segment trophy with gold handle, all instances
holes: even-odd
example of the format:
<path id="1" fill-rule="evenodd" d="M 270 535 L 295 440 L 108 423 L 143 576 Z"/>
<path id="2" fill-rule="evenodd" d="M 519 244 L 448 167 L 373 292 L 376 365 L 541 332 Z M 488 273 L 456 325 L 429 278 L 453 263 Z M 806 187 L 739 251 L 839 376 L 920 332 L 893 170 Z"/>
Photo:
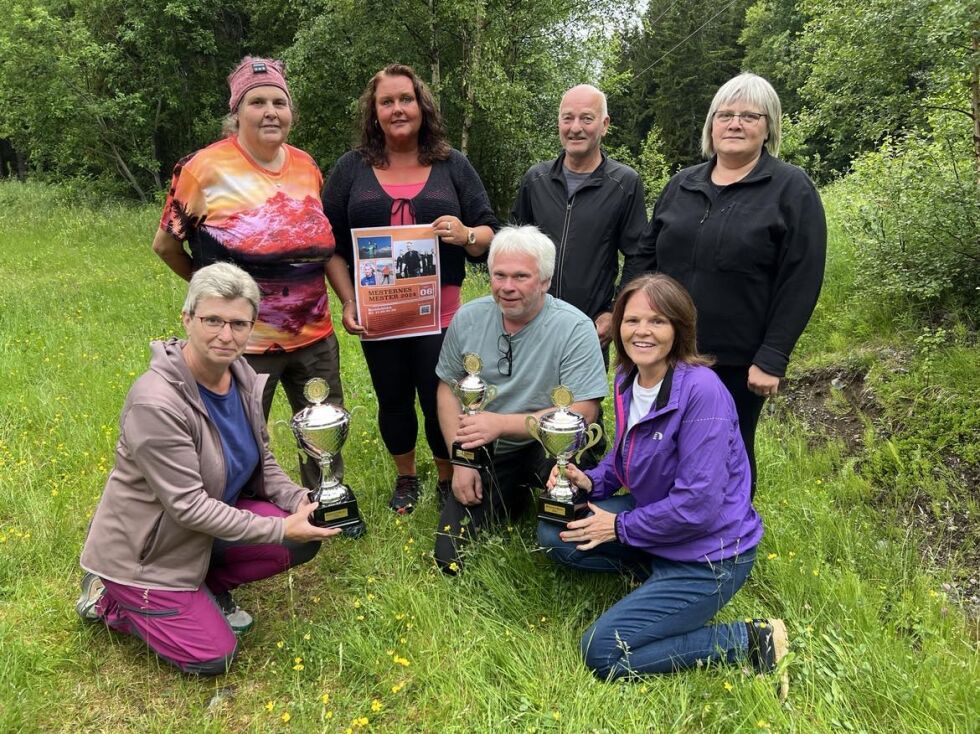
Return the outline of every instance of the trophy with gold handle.
<path id="1" fill-rule="evenodd" d="M 557 480 L 553 488 L 543 490 L 538 499 L 538 519 L 562 525 L 584 514 L 587 503 L 585 494 L 568 481 L 566 466 L 573 455 L 577 463 L 584 451 L 601 441 L 602 429 L 597 423 L 587 424 L 583 416 L 568 408 L 575 400 L 568 387 L 560 386 L 551 391 L 551 400 L 556 409 L 547 413 L 538 419 L 533 416 L 527 416 L 526 425 L 529 434 L 543 446 L 546 455 L 555 459 L 558 470 Z"/>
<path id="2" fill-rule="evenodd" d="M 469 353 L 463 355 L 463 367 L 467 374 L 464 378 L 452 384 L 451 389 L 459 401 L 463 412 L 469 415 L 475 415 L 494 399 L 497 393 L 496 387 L 485 382 L 479 375 L 482 368 L 482 361 L 477 354 Z M 451 451 L 451 460 L 453 464 L 478 469 L 489 467 L 493 457 L 493 444 L 487 444 L 476 448 L 464 449 L 459 441 L 454 441 Z"/>
<path id="3" fill-rule="evenodd" d="M 320 503 L 311 516 L 310 523 L 319 527 L 353 528 L 363 523 L 352 490 L 335 477 L 332 466 L 333 457 L 339 455 L 348 435 L 351 415 L 343 408 L 324 402 L 329 394 L 329 387 L 323 378 L 313 378 L 307 382 L 304 388 L 304 396 L 310 404 L 293 416 L 290 426 L 300 448 L 320 465 L 321 479 L 318 487 L 309 494 L 309 501 Z"/>

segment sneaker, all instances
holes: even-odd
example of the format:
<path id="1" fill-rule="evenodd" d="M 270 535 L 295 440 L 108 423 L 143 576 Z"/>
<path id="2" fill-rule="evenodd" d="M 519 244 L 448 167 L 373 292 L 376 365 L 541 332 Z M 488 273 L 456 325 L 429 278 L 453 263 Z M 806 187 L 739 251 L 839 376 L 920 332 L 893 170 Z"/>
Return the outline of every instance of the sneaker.
<path id="1" fill-rule="evenodd" d="M 76 613 L 85 621 L 96 621 L 102 618 L 96 607 L 97 603 L 101 600 L 105 592 L 105 588 L 101 578 L 90 572 L 85 572 L 81 582 L 81 594 L 75 605 Z"/>
<path id="2" fill-rule="evenodd" d="M 418 502 L 421 490 L 417 475 L 398 475 L 393 493 L 389 503 L 389 507 L 399 514 L 406 515 L 414 511 L 416 503 Z"/>
<path id="3" fill-rule="evenodd" d="M 784 621 L 780 619 L 754 619 L 746 622 L 749 641 L 749 655 L 754 668 L 760 673 L 771 673 L 777 669 L 781 660 L 788 654 L 788 636 Z M 784 667 L 780 673 L 777 692 L 780 700 L 785 700 L 788 694 L 789 682 L 788 672 Z"/>
<path id="4" fill-rule="evenodd" d="M 236 604 L 230 592 L 227 591 L 221 594 L 216 594 L 214 597 L 233 632 L 237 635 L 244 633 L 252 626 L 254 621 L 251 615 Z"/>
<path id="5" fill-rule="evenodd" d="M 452 482 L 449 478 L 445 480 L 438 480 L 436 488 L 438 506 L 440 510 L 443 508 L 449 497 L 452 493 Z"/>

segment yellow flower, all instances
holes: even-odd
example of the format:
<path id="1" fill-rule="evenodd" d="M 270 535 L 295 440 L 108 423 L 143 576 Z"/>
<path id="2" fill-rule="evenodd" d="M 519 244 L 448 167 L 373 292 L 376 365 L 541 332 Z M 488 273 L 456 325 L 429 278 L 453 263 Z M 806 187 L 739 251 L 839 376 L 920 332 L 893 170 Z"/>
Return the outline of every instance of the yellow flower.
<path id="1" fill-rule="evenodd" d="M 296 658 L 295 656 L 294 663 L 298 664 L 301 663 L 302 663 L 303 659 L 302 657 L 297 656 Z"/>
<path id="2" fill-rule="evenodd" d="M 449 569 L 454 572 L 458 572 L 459 568 L 458 563 L 454 561 L 449 564 Z"/>
<path id="3" fill-rule="evenodd" d="M 293 670 L 298 671 L 300 671 L 304 669 L 304 665 L 302 663 L 298 663 L 293 666 Z"/>
<path id="4" fill-rule="evenodd" d="M 328 704 L 329 702 L 330 696 L 329 698 L 329 693 L 323 693 L 321 697 L 322 703 L 324 704 Z"/>
<path id="5" fill-rule="evenodd" d="M 274 709 L 275 705 L 275 701 L 269 700 L 265 705 L 266 710 L 270 712 Z"/>
<path id="6" fill-rule="evenodd" d="M 353 605 L 356 609 L 361 607 L 361 602 L 359 598 L 358 598 L 354 600 Z"/>
<path id="7" fill-rule="evenodd" d="M 374 583 L 375 581 L 375 577 L 371 576 L 368 576 L 367 579 L 367 583 Z"/>
<path id="8" fill-rule="evenodd" d="M 403 688 L 404 684 L 405 683 L 400 683 L 393 685 L 391 688 L 391 692 L 396 694 Z"/>
<path id="9" fill-rule="evenodd" d="M 373 712 L 377 712 L 381 710 L 382 706 L 380 700 L 374 699 L 371 704 L 371 708 Z"/>
<path id="10" fill-rule="evenodd" d="M 284 711 L 286 712 L 283 712 L 280 718 L 284 723 L 288 723 L 290 721 L 291 717 L 290 713 L 288 711 Z"/>
<path id="11" fill-rule="evenodd" d="M 734 687 L 732 683 L 728 681 L 725 681 L 723 685 L 727 692 L 728 691 L 732 691 Z"/>
<path id="12" fill-rule="evenodd" d="M 756 722 L 757 727 L 761 729 L 768 729 L 771 725 L 766 721 L 763 719 L 761 719 Z"/>
<path id="13" fill-rule="evenodd" d="M 819 576 L 820 572 L 819 569 L 813 569 L 812 572 L 813 576 Z"/>
<path id="14" fill-rule="evenodd" d="M 311 633 L 308 632 L 304 634 L 303 639 L 307 641 L 309 641 L 311 638 Z"/>
<path id="15" fill-rule="evenodd" d="M 768 560 L 773 560 L 778 558 L 778 554 L 776 553 L 769 553 L 767 557 Z"/>
<path id="16" fill-rule="evenodd" d="M 330 719 L 333 717 L 334 713 L 331 709 L 325 713 L 325 718 Z"/>
<path id="17" fill-rule="evenodd" d="M 284 646 L 284 641 L 280 640 L 278 642 L 277 640 L 276 646 L 278 649 L 282 649 Z"/>
<path id="18" fill-rule="evenodd" d="M 553 711 L 552 714 L 552 718 L 557 721 L 561 719 L 561 715 L 559 711 Z"/>
<path id="19" fill-rule="evenodd" d="M 365 617 L 364 615 L 357 615 L 356 618 L 357 621 L 364 621 Z"/>

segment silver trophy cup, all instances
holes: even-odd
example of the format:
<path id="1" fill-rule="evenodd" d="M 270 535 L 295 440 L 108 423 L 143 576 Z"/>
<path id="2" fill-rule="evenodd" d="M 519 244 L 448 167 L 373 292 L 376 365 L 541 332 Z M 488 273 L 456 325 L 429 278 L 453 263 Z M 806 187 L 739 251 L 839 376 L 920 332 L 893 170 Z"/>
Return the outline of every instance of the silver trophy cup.
<path id="1" fill-rule="evenodd" d="M 319 506 L 311 515 L 311 524 L 323 527 L 347 527 L 357 525 L 362 522 L 352 490 L 336 478 L 333 471 L 332 460 L 339 455 L 348 435 L 351 415 L 341 407 L 325 402 L 330 390 L 322 377 L 309 380 L 304 388 L 304 396 L 310 404 L 293 416 L 290 426 L 300 449 L 319 464 L 321 475 L 319 486 L 310 493 L 310 501 L 318 502 Z"/>
<path id="2" fill-rule="evenodd" d="M 479 375 L 483 362 L 477 354 L 468 353 L 463 356 L 463 367 L 467 374 L 464 378 L 452 384 L 451 389 L 459 401 L 463 412 L 470 415 L 478 413 L 495 398 L 497 391 L 496 387 L 485 382 Z M 470 449 L 463 449 L 459 442 L 454 442 L 451 451 L 451 459 L 454 464 L 477 469 L 484 468 L 492 461 L 493 449 L 492 444 Z"/>
<path id="3" fill-rule="evenodd" d="M 582 415 L 568 409 L 574 400 L 571 392 L 565 386 L 559 386 L 552 391 L 551 399 L 556 408 L 538 419 L 533 416 L 527 416 L 526 426 L 530 435 L 542 445 L 547 456 L 555 459 L 558 470 L 558 476 L 555 486 L 550 490 L 544 489 L 538 499 L 539 519 L 563 525 L 581 514 L 587 504 L 581 492 L 567 479 L 567 464 L 573 456 L 577 462 L 584 451 L 598 443 L 602 435 L 602 428 L 597 424 L 587 424 Z"/>

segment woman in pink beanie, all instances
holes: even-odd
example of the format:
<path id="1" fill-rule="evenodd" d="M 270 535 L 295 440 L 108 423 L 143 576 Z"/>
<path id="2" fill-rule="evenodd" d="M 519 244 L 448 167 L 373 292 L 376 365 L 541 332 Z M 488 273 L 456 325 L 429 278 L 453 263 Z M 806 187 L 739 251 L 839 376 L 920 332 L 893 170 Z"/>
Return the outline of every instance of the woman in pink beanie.
<path id="1" fill-rule="evenodd" d="M 245 350 L 245 358 L 256 372 L 269 374 L 262 405 L 268 417 L 277 382 L 281 382 L 294 412 L 304 408 L 303 385 L 313 377 L 325 378 L 330 388 L 329 402 L 343 405 L 338 346 L 330 315 L 325 275 L 342 301 L 353 301 L 353 288 L 343 263 L 332 259 L 335 248 L 334 235 L 321 203 L 322 173 L 314 160 L 306 153 L 286 143 L 295 112 L 281 61 L 246 56 L 228 76 L 230 113 L 225 124 L 226 137 L 180 160 L 174 168 L 172 185 L 153 244 L 154 251 L 178 275 L 188 280 L 195 270 L 214 262 L 230 261 L 248 272 L 258 282 L 262 297 L 260 315 Z M 303 484 L 312 489 L 319 483 L 319 468 L 311 461 L 302 466 Z M 342 463 L 338 458 L 335 470 L 342 476 Z"/>

